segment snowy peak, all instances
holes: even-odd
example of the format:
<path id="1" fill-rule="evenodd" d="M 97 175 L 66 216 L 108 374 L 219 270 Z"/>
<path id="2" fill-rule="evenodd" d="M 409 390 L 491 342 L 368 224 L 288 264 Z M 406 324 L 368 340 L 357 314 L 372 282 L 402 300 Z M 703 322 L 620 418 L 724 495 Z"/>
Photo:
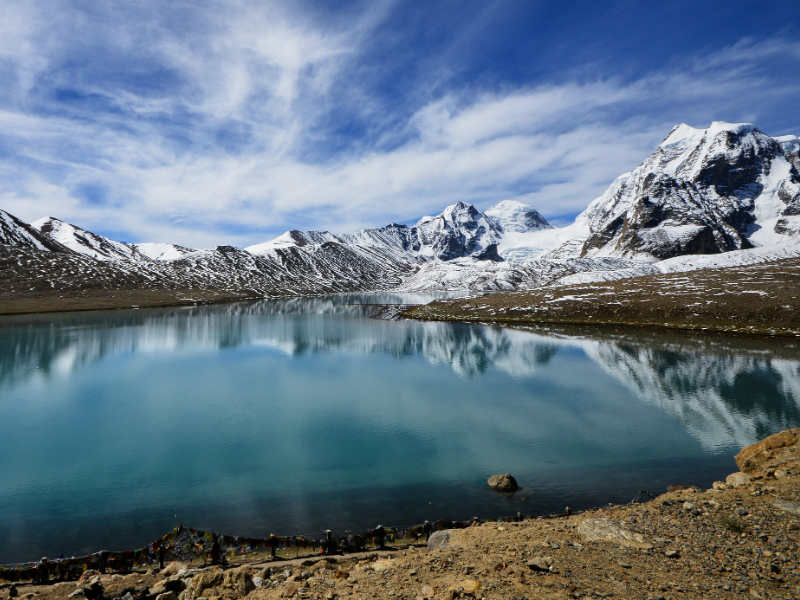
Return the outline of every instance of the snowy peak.
<path id="1" fill-rule="evenodd" d="M 512 200 L 506 200 L 500 202 L 486 211 L 485 214 L 495 219 L 500 225 L 504 232 L 525 233 L 531 231 L 536 231 L 552 227 L 543 216 L 537 211 L 523 202 Z"/>
<path id="2" fill-rule="evenodd" d="M 733 123 L 722 121 L 713 121 L 708 128 L 696 128 L 685 123 L 681 123 L 675 126 L 669 133 L 659 146 L 668 146 L 687 141 L 689 145 L 696 145 L 703 138 L 708 136 L 715 137 L 720 134 L 731 134 L 739 136 L 755 132 L 761 133 L 752 123 Z"/>
<path id="3" fill-rule="evenodd" d="M 701 129 L 682 124 L 675 126 L 654 152 L 635 170 L 621 176 L 579 216 L 578 220 L 588 224 L 590 234 L 581 251 L 583 256 L 608 255 L 663 259 L 683 254 L 709 254 L 777 243 L 796 227 L 792 215 L 800 215 L 800 177 L 790 155 L 794 142 L 788 137 L 780 141 L 765 134 L 751 124 L 715 121 L 707 128 Z"/>
<path id="4" fill-rule="evenodd" d="M 100 260 L 142 260 L 141 256 L 136 249 L 126 244 L 109 239 L 65 222 L 53 217 L 46 217 L 32 223 L 31 227 L 37 230 L 41 235 L 62 245 L 75 252 Z"/>
<path id="5" fill-rule="evenodd" d="M 793 166 L 796 170 L 800 171 L 800 137 L 793 135 L 787 135 L 774 138 L 780 145 L 787 159 Z"/>
<path id="6" fill-rule="evenodd" d="M 500 260 L 496 248 L 502 237 L 503 229 L 498 220 L 485 214 L 469 203 L 458 202 L 447 207 L 437 216 L 424 218 L 412 227 L 395 224 L 338 235 L 325 231 L 288 231 L 272 240 L 246 248 L 250 253 L 263 255 L 280 248 L 309 248 L 330 242 L 347 245 L 362 253 L 371 254 L 377 252 L 394 260 L 403 260 L 416 263 L 432 260 L 448 261 L 457 258 L 472 257 L 480 259 Z"/>
<path id="7" fill-rule="evenodd" d="M 478 259 L 501 260 L 497 253 L 497 246 L 502 238 L 502 228 L 496 220 L 486 215 L 470 204 L 458 202 L 445 208 L 441 214 L 414 227 L 412 233 L 422 255 L 429 258 L 445 261 L 470 256 Z"/>
<path id="8" fill-rule="evenodd" d="M 288 230 L 275 238 L 266 242 L 250 246 L 245 248 L 248 252 L 258 255 L 262 255 L 279 248 L 285 248 L 294 246 L 301 247 L 318 245 L 329 242 L 341 242 L 342 240 L 333 234 L 327 231 L 310 231 Z"/>
<path id="9" fill-rule="evenodd" d="M 194 249 L 175 244 L 167 243 L 148 242 L 142 243 L 131 244 L 131 247 L 135 249 L 138 253 L 151 260 L 167 262 L 172 261 L 179 260 L 189 254 L 197 251 Z"/>
<path id="10" fill-rule="evenodd" d="M 774 139 L 768 136 L 749 123 L 731 123 L 715 121 L 706 129 L 699 129 L 683 124 L 676 126 L 660 145 L 656 152 L 659 156 L 655 162 L 664 172 L 674 176 L 711 179 L 714 174 L 719 175 L 719 165 L 729 165 L 732 172 L 744 163 L 752 164 L 753 158 L 757 156 L 770 158 L 782 153 L 780 146 Z M 702 172 L 710 168 L 718 173 Z M 735 186 L 741 182 L 733 181 L 730 183 Z"/>
<path id="11" fill-rule="evenodd" d="M 67 248 L 61 244 L 40 233 L 37 229 L 25 223 L 16 217 L 0 209 L 0 244 L 36 250 L 67 252 Z"/>

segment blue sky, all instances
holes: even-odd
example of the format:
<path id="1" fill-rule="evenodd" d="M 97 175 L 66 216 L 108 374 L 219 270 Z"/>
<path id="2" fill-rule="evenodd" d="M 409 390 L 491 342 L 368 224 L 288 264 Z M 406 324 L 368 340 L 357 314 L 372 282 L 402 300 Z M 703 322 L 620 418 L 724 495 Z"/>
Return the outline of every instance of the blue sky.
<path id="1" fill-rule="evenodd" d="M 171 241 L 197 247 L 261 242 L 289 228 L 344 230 L 413 220 L 462 199 L 483 208 L 512 197 L 528 202 L 556 223 L 566 223 L 619 174 L 636 166 L 678 121 L 704 127 L 713 120 L 752 121 L 770 135 L 800 133 L 800 4 L 793 2 L 647 2 L 454 2 L 372 1 L 368 2 L 158 1 L 0 1 L 0 207 L 29 221 L 48 214 L 127 241 Z"/>

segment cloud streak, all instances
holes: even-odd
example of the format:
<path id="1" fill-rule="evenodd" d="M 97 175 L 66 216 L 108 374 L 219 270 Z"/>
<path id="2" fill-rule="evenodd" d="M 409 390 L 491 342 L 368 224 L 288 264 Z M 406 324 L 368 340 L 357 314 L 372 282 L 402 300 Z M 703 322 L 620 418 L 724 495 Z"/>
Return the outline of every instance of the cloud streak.
<path id="1" fill-rule="evenodd" d="M 508 85 L 457 84 L 447 79 L 453 52 L 426 57 L 419 79 L 402 96 L 379 92 L 397 67 L 389 56 L 384 62 L 389 73 L 376 73 L 370 50 L 399 7 L 379 2 L 336 17 L 299 11 L 294 5 L 213 2 L 203 10 L 177 2 L 161 12 L 145 1 L 118 13 L 110 8 L 90 11 L 75 3 L 28 3 L 8 8 L 9 17 L 0 27 L 0 69 L 11 84 L 0 96 L 0 207 L 29 220 L 48 214 L 132 241 L 171 241 L 194 246 L 258 242 L 288 227 L 342 229 L 410 220 L 461 199 L 484 207 L 508 197 L 522 197 L 550 217 L 565 219 L 582 209 L 622 171 L 635 167 L 677 121 L 701 125 L 715 119 L 783 122 L 774 118 L 800 90 L 800 81 L 787 75 L 800 67 L 800 46 L 787 38 L 740 39 L 700 58 L 690 56 L 667 66 L 652 65 L 634 77 L 618 73 L 564 74 Z"/>

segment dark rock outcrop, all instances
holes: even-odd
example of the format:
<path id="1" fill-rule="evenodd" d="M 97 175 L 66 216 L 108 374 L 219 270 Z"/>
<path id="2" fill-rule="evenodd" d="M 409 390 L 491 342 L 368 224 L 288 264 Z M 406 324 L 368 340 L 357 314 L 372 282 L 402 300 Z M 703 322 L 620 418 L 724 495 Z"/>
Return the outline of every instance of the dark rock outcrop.
<path id="1" fill-rule="evenodd" d="M 509 472 L 504 474 L 496 474 L 489 477 L 487 481 L 489 487 L 496 491 L 505 492 L 513 492 L 520 489 L 516 480 Z"/>

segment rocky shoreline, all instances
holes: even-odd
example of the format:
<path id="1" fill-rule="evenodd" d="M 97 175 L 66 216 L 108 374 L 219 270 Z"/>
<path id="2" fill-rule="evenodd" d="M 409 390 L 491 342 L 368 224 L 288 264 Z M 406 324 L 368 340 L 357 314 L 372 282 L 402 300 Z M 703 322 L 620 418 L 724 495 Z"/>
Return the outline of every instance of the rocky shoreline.
<path id="1" fill-rule="evenodd" d="M 683 598 L 798 598 L 800 587 L 800 428 L 778 433 L 742 450 L 735 458 L 740 469 L 706 491 L 689 485 L 673 489 L 647 502 L 599 508 L 576 515 L 509 522 L 487 522 L 461 529 L 438 531 L 429 537 L 427 545 L 413 545 L 409 548 L 271 561 L 269 556 L 242 557 L 222 566 L 174 562 L 161 569 L 153 567 L 127 573 L 103 574 L 88 569 L 78 580 L 45 585 L 21 584 L 2 586 L 0 598 L 120 598 L 126 600 L 274 599 L 285 598 L 332 600 L 336 598 L 414 600 L 468 598 L 505 599 L 635 598 L 648 600 Z"/>

